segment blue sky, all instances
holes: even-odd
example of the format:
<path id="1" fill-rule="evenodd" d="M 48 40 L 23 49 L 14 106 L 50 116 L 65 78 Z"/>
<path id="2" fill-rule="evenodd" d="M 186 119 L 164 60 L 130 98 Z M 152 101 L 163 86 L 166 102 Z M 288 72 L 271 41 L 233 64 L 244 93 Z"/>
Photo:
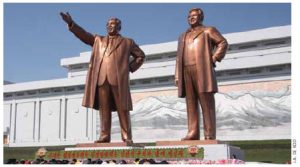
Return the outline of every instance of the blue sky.
<path id="1" fill-rule="evenodd" d="M 60 66 L 60 59 L 70 57 L 79 56 L 80 52 L 89 51 L 91 48 L 78 40 L 73 34 L 69 32 L 66 25 L 61 19 L 59 15 L 59 11 L 68 11 L 76 22 L 88 31 L 94 33 L 106 35 L 105 25 L 109 17 L 119 17 L 122 21 L 122 28 L 121 35 L 132 38 L 140 45 L 173 41 L 177 40 L 178 36 L 189 27 L 186 20 L 188 10 L 195 7 L 199 7 L 204 10 L 205 14 L 204 24 L 217 27 L 222 34 L 227 33 L 244 31 L 275 26 L 287 25 L 291 25 L 291 5 L 287 3 L 209 3 L 169 3 L 165 4 L 145 3 L 110 4 L 106 3 L 91 4 L 77 3 L 78 4 L 50 3 L 37 4 L 31 3 L 4 3 L 4 75 L 4 79 L 13 82 L 22 82 L 63 78 L 67 77 L 67 70 Z"/>

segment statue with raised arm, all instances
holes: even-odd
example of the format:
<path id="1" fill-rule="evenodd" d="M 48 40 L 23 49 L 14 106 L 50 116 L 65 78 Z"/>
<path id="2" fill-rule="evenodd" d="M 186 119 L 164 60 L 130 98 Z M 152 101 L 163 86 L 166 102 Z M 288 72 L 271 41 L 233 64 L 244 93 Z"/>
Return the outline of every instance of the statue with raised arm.
<path id="1" fill-rule="evenodd" d="M 220 61 L 224 58 L 228 45 L 226 40 L 219 32 L 216 28 L 208 26 L 204 26 L 202 22 L 204 18 L 204 14 L 202 10 L 198 8 L 194 8 L 189 11 L 188 17 L 188 21 L 190 28 L 179 37 L 176 61 L 175 81 L 175 85 L 178 86 L 178 96 L 182 98 L 186 97 L 188 126 L 188 133 L 182 140 L 200 140 L 199 123 L 199 101 L 201 106 L 203 118 L 204 132 L 204 136 L 205 140 L 216 140 L 216 127 L 215 104 L 214 93 L 218 92 L 215 70 L 215 63 Z"/>
<path id="2" fill-rule="evenodd" d="M 92 47 L 92 53 L 87 74 L 84 95 L 82 105 L 85 107 L 91 108 L 99 110 L 100 120 L 100 138 L 94 142 L 97 143 L 107 143 L 111 141 L 111 123 L 112 111 L 117 111 L 119 119 L 121 131 L 121 135 L 123 142 L 132 143 L 132 137 L 130 116 L 130 112 L 132 109 L 132 103 L 129 85 L 129 72 L 134 72 L 144 63 L 145 54 L 133 40 L 122 36 L 119 33 L 121 29 L 121 21 L 117 18 L 110 18 L 106 24 L 107 34 L 106 36 L 97 35 L 93 35 L 85 30 L 75 23 L 70 14 L 61 12 L 60 14 L 62 18 L 67 24 L 70 31 L 83 42 Z M 133 58 L 129 59 L 131 55 Z"/>

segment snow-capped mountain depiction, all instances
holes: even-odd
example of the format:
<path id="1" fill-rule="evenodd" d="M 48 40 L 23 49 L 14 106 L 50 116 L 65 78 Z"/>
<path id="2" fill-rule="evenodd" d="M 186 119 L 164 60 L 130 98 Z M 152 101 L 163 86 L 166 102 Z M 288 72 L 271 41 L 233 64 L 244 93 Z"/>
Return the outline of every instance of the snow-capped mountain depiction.
<path id="1" fill-rule="evenodd" d="M 291 122 L 291 97 L 290 89 L 287 91 L 281 91 L 281 95 L 272 93 L 268 94 L 264 92 L 260 94 L 256 91 L 256 93 L 248 92 L 238 96 L 231 96 L 227 94 L 215 93 L 216 107 L 217 130 L 239 130 L 256 129 L 264 127 L 276 127 Z M 167 131 L 187 130 L 187 117 L 185 99 L 183 98 L 178 98 L 174 96 L 157 96 L 155 97 L 151 96 L 140 100 L 134 104 L 134 109 L 131 113 L 131 119 L 133 131 L 139 129 L 159 129 Z M 119 133 L 119 125 L 117 115 L 115 112 L 113 115 L 113 126 L 112 133 Z M 202 117 L 201 113 L 199 117 Z"/>

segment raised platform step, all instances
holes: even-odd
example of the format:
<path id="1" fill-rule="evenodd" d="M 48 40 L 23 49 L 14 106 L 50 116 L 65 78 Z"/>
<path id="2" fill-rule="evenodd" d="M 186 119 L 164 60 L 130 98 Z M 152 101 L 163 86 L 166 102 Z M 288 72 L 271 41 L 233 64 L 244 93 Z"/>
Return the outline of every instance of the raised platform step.
<path id="1" fill-rule="evenodd" d="M 128 146 L 127 143 L 123 142 L 115 142 L 111 143 L 80 143 L 76 144 L 77 149 L 79 147 L 124 147 Z"/>
<path id="2" fill-rule="evenodd" d="M 224 142 L 216 140 L 188 140 L 184 141 L 157 141 L 154 143 L 132 143 L 120 142 L 102 143 L 78 143 L 76 146 L 76 148 L 83 147 L 137 147 L 156 146 L 180 146 L 180 145 L 184 146 L 203 145 L 219 144 L 223 144 Z"/>
<path id="3" fill-rule="evenodd" d="M 77 144 L 77 147 L 71 148 L 66 148 L 65 151 L 59 152 L 53 152 L 49 154 L 48 158 L 61 158 L 61 157 L 69 159 L 76 158 L 89 158 L 112 159 L 133 159 L 137 158 L 146 159 L 152 158 L 153 159 L 167 159 L 171 160 L 178 159 L 182 159 L 189 158 L 187 159 L 214 160 L 222 160 L 235 159 L 244 160 L 244 152 L 240 148 L 226 144 L 225 142 L 214 140 L 191 140 L 187 141 L 158 141 L 154 143 L 127 143 L 123 142 L 107 143 L 83 143 Z"/>
<path id="4" fill-rule="evenodd" d="M 76 144 L 76 148 L 80 148 L 97 147 L 140 147 L 151 146 L 155 146 L 155 143 L 134 143 L 118 142 L 113 142 L 109 143 L 80 143 Z"/>
<path id="5" fill-rule="evenodd" d="M 188 146 L 195 145 L 202 145 L 219 144 L 223 144 L 224 142 L 216 140 L 186 140 L 184 141 L 156 141 L 156 146 L 167 146 L 184 145 L 190 145 Z"/>

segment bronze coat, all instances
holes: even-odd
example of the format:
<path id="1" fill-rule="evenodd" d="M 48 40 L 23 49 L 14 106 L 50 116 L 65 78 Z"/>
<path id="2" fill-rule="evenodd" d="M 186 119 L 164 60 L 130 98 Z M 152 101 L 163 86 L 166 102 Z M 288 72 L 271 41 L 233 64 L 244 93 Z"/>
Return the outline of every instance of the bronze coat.
<path id="1" fill-rule="evenodd" d="M 208 27 L 202 26 L 204 27 L 197 28 L 196 31 L 195 36 L 193 36 L 193 40 L 194 40 L 193 44 L 196 45 L 194 52 L 196 62 L 197 74 L 199 79 L 197 83 L 198 88 L 202 92 L 216 92 L 218 91 L 216 78 L 215 73 L 215 62 L 213 62 L 213 57 L 220 62 L 224 58 L 227 48 L 228 44 L 225 38 L 220 34 L 216 28 L 212 27 Z M 180 36 L 178 42 L 178 47 L 176 61 L 175 80 L 178 79 L 178 97 L 186 97 L 184 78 L 183 73 L 184 64 L 183 63 L 184 50 L 187 31 Z"/>
<path id="2" fill-rule="evenodd" d="M 132 39 L 126 38 L 119 35 L 116 40 L 116 42 L 109 54 L 111 56 L 113 56 L 117 78 L 118 87 L 119 95 L 120 99 L 116 102 L 120 104 L 122 110 L 132 110 L 132 102 L 130 93 L 129 72 L 134 72 L 143 64 L 145 56 L 144 52 L 138 47 Z M 82 104 L 84 107 L 93 108 L 99 110 L 100 104 L 99 103 L 99 99 L 97 99 L 97 94 L 98 88 L 97 83 L 99 74 L 99 70 L 102 62 L 105 50 L 107 46 L 108 37 L 106 36 L 92 35 L 74 23 L 70 29 L 70 31 L 74 33 L 80 40 L 89 45 L 93 46 L 93 48 L 86 80 L 85 90 Z M 132 54 L 133 60 L 129 62 L 129 58 Z M 115 105 L 113 110 L 115 111 L 116 107 Z"/>

